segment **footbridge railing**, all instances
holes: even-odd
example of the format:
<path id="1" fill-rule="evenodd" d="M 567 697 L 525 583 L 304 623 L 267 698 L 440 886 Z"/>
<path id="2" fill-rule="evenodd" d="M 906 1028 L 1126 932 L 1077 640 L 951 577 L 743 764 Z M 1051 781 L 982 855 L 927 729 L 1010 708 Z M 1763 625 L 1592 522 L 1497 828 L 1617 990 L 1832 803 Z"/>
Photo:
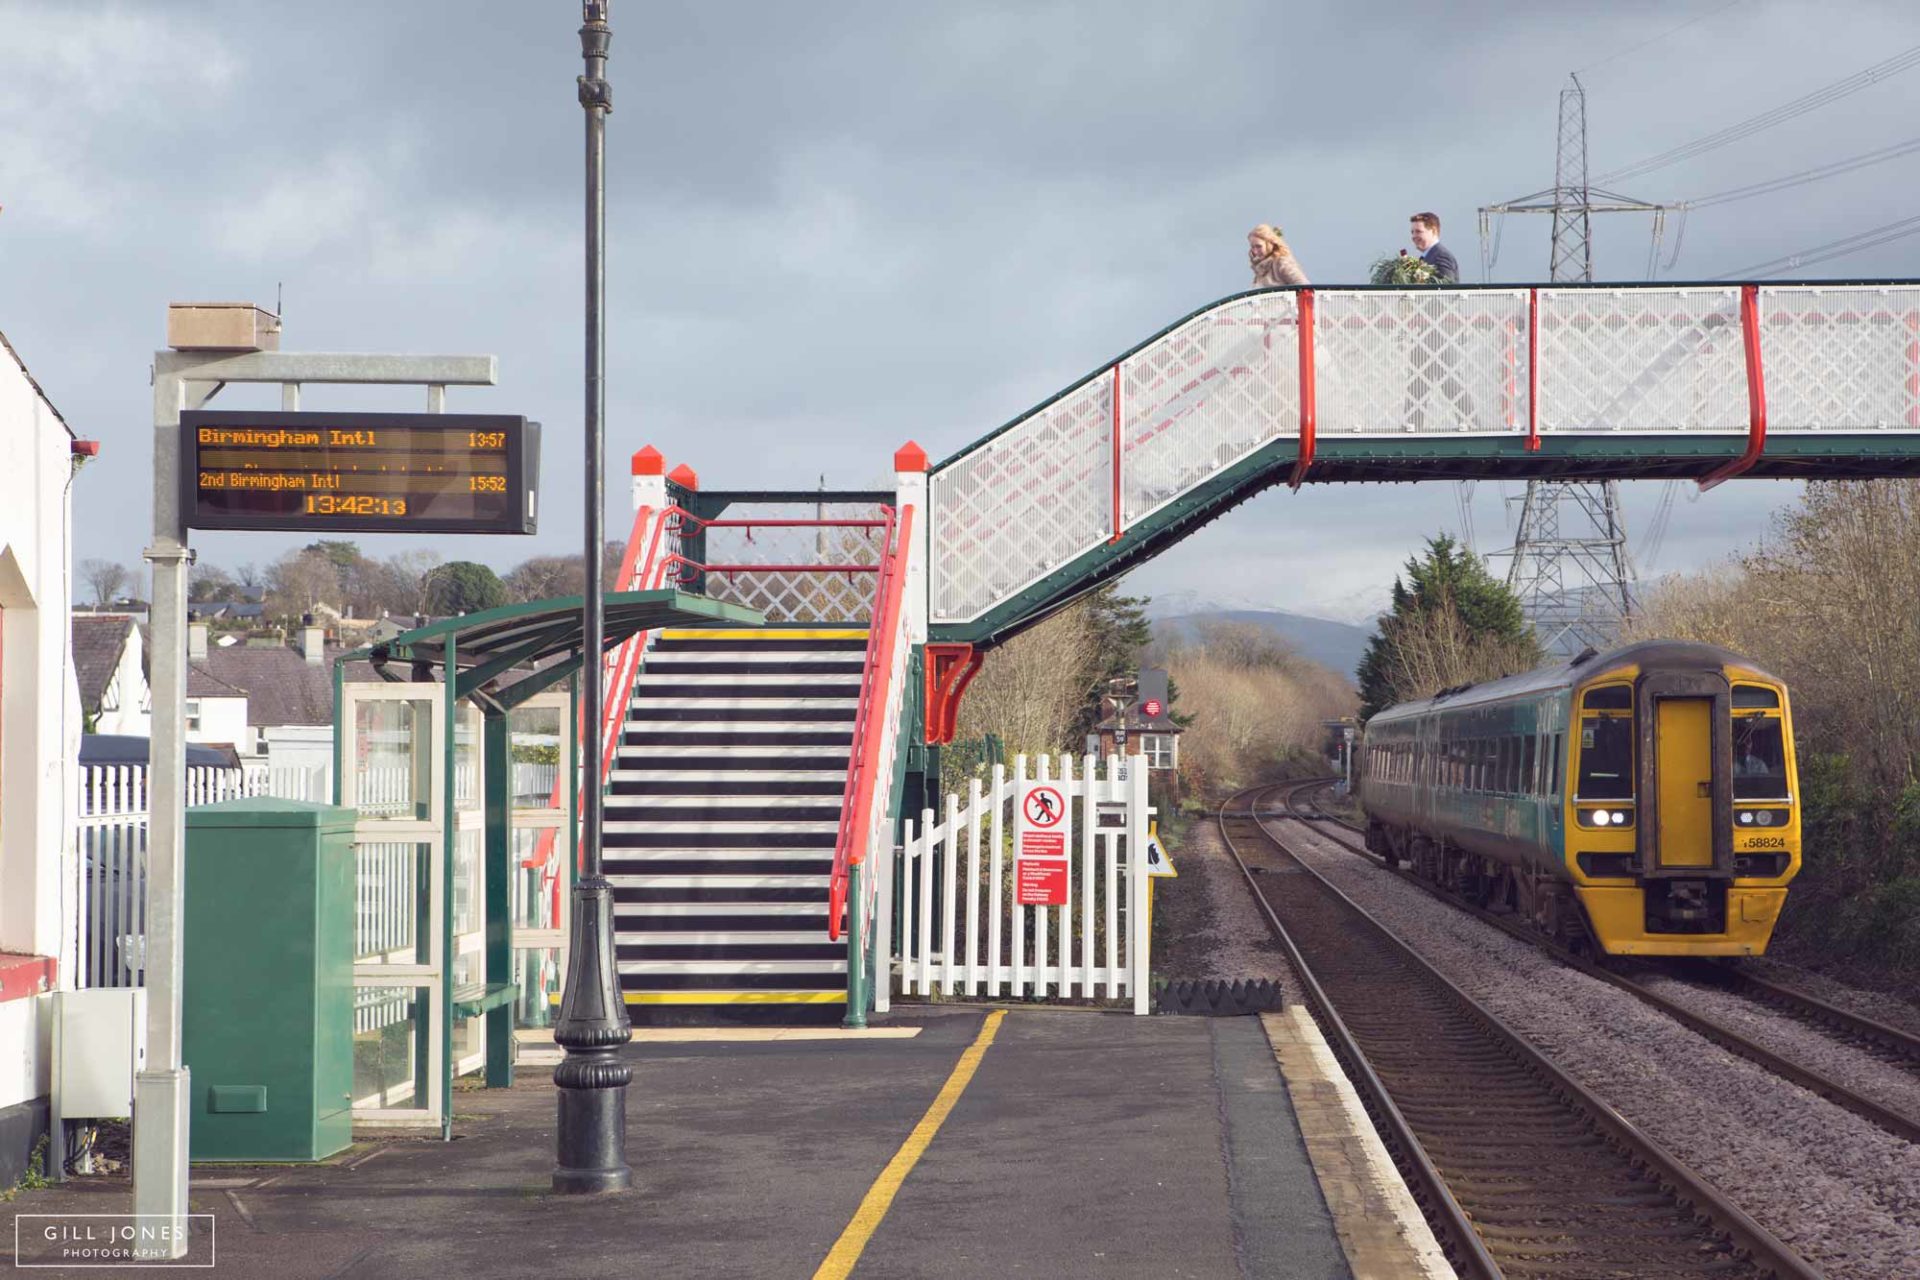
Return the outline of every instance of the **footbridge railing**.
<path id="1" fill-rule="evenodd" d="M 1711 485 L 1756 465 L 1768 438 L 1803 433 L 1920 433 L 1920 282 L 1801 285 L 1601 286 L 1263 290 L 1231 297 L 1194 313 L 932 469 L 930 618 L 935 627 L 984 633 L 1039 613 L 1086 584 L 1060 572 L 1146 532 L 1163 541 L 1219 513 L 1223 477 L 1239 497 L 1268 483 L 1310 480 L 1316 456 L 1345 441 L 1503 441 L 1522 454 L 1558 453 L 1579 437 L 1721 437 L 1694 478 Z"/>

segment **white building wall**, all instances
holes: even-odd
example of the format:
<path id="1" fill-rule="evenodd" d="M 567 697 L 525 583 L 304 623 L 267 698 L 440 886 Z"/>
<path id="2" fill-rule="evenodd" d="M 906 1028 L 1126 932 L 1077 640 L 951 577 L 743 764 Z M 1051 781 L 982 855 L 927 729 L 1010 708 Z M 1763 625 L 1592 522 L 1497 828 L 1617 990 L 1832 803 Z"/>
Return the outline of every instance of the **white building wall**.
<path id="1" fill-rule="evenodd" d="M 238 696 L 189 698 L 188 703 L 197 703 L 199 708 L 199 728 L 188 728 L 185 737 L 188 742 L 207 744 L 231 744 L 243 755 L 255 754 L 254 731 L 247 723 L 247 698 Z"/>
<path id="2" fill-rule="evenodd" d="M 130 633 L 118 666 L 102 698 L 102 709 L 96 719 L 95 732 L 102 734 L 122 734 L 143 737 L 151 737 L 151 693 L 144 667 L 143 643 L 139 629 L 135 627 Z"/>
<path id="3" fill-rule="evenodd" d="M 7 465 L 0 469 L 0 950 L 58 957 L 58 984 L 71 983 L 77 895 L 74 863 L 78 749 L 82 720 L 70 649 L 71 535 L 68 492 L 73 477 L 70 434 L 7 350 L 0 346 L 0 439 L 6 447 Z M 48 1093 L 42 1018 L 6 1005 L 46 1008 L 45 998 L 0 1002 L 0 1042 L 8 1046 L 0 1072 L 0 1107 L 8 1107 Z"/>

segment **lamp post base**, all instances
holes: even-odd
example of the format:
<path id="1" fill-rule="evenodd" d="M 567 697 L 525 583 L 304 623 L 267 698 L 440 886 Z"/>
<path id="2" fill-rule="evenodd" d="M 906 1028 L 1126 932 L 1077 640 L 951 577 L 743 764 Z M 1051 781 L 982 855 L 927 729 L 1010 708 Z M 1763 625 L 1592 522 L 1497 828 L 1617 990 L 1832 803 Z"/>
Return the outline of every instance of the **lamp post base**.
<path id="1" fill-rule="evenodd" d="M 583 877 L 573 889 L 570 964 L 554 1038 L 567 1054 L 553 1072 L 559 1106 L 553 1188 L 561 1194 L 590 1194 L 623 1191 L 631 1187 L 631 1169 L 624 1160 L 626 1128 L 625 1100 L 633 1069 L 618 1054 L 632 1036 L 613 958 L 613 902 L 610 884 L 602 875 Z"/>
<path id="2" fill-rule="evenodd" d="M 558 1089 L 558 1163 L 552 1174 L 553 1190 L 561 1194 L 600 1194 L 630 1190 L 633 1172 L 624 1159 L 626 1131 L 626 1083 L 611 1087 L 573 1088 L 562 1086 Z M 631 1074 L 628 1068 L 618 1067 L 623 1074 Z"/>

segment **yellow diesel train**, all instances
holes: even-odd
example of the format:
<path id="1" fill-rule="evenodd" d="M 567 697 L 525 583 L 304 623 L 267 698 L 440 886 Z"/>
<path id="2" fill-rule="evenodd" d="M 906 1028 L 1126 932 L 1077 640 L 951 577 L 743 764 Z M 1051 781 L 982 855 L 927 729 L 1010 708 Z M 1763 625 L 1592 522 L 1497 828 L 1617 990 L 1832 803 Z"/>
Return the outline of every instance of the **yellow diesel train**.
<path id="1" fill-rule="evenodd" d="M 1367 814 L 1368 847 L 1446 889 L 1518 915 L 1564 945 L 1611 955 L 1752 956 L 1764 953 L 1801 860 L 1801 824 L 1788 692 L 1783 682 L 1731 651 L 1692 642 L 1651 641 L 1501 680 L 1461 687 L 1382 711 L 1366 723 L 1355 788 Z"/>

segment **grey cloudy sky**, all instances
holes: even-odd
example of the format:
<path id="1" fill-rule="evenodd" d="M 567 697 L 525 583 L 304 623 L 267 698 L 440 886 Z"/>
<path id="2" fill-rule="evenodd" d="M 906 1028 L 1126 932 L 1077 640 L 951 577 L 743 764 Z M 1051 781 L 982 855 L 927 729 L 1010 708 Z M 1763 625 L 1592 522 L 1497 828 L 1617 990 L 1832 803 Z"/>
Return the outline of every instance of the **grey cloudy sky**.
<path id="1" fill-rule="evenodd" d="M 1207 300 L 1245 286 L 1244 230 L 1276 221 L 1318 284 L 1352 281 L 1403 239 L 1408 211 L 1435 208 L 1470 277 L 1478 272 L 1474 208 L 1551 184 L 1555 98 L 1568 72 L 1586 66 L 1596 175 L 1711 132 L 1920 44 L 1920 15 L 1907 3 L 1290 3 L 615 3 L 610 134 L 610 472 L 644 442 L 722 486 L 873 483 L 909 436 L 939 458 Z M 450 393 L 449 408 L 526 414 L 546 423 L 542 532 L 533 539 L 446 539 L 437 550 L 508 566 L 527 555 L 578 547 L 581 113 L 575 101 L 578 6 L 569 0 L 473 3 L 0 2 L 0 324 L 75 428 L 105 446 L 76 486 L 76 557 L 135 558 L 150 526 L 150 361 L 169 299 L 285 299 L 288 349 L 492 352 L 500 356 L 500 387 Z M 1320 486 L 1265 494 L 1134 575 L 1134 586 L 1353 617 L 1374 605 L 1419 537 L 1463 523 L 1454 486 Z M 1706 278 L 1913 215 L 1920 155 L 1693 216 L 1672 279 Z M 1920 70 L 1912 70 L 1740 143 L 1621 184 L 1644 199 L 1687 199 L 1905 140 L 1920 117 Z M 1751 544 L 1791 486 L 1749 481 L 1677 501 L 1654 571 L 1697 565 Z M 1600 274 L 1636 280 L 1646 266 L 1646 223 L 1618 217 L 1598 233 Z M 1803 271 L 1810 277 L 1917 275 L 1918 238 Z M 1509 222 L 1495 279 L 1545 276 L 1545 220 Z M 197 534 L 204 560 L 265 562 L 297 540 L 268 535 Z M 1509 539 L 1500 485 L 1480 485 L 1472 500 L 1479 547 Z M 418 396 L 309 391 L 306 407 L 414 407 Z M 1662 488 L 1628 485 L 1629 528 L 1645 528 Z M 626 496 L 614 485 L 609 527 L 625 528 Z M 229 391 L 220 407 L 278 406 Z M 404 550 L 397 537 L 368 537 L 372 553 Z"/>

